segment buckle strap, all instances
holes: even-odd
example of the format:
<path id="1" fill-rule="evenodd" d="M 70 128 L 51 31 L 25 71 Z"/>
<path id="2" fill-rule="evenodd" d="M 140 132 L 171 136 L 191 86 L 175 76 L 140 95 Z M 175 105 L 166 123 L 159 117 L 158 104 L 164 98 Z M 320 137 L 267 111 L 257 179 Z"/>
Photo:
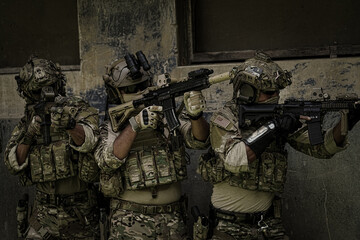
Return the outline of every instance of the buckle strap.
<path id="1" fill-rule="evenodd" d="M 212 205 L 212 210 L 216 219 L 228 221 L 236 223 L 256 224 L 264 219 L 267 212 L 266 211 L 262 212 L 248 213 L 240 213 L 222 210 L 214 207 Z"/>
<path id="2" fill-rule="evenodd" d="M 67 195 L 69 194 L 48 194 L 40 191 L 36 191 L 36 200 L 44 204 L 52 204 L 58 206 L 63 205 L 61 206 L 66 206 L 74 204 L 72 203 L 82 202 L 86 202 L 89 200 L 89 196 L 87 191 L 85 192 L 78 192 L 73 194 Z"/>
<path id="3" fill-rule="evenodd" d="M 169 213 L 180 212 L 184 212 L 186 209 L 186 204 L 184 200 L 182 199 L 176 202 L 174 202 L 169 204 L 159 205 L 150 205 L 140 204 L 123 200 L 119 199 L 112 199 L 111 202 L 111 208 L 114 209 L 114 208 L 119 209 L 127 210 L 136 212 L 149 215 L 154 214 Z"/>

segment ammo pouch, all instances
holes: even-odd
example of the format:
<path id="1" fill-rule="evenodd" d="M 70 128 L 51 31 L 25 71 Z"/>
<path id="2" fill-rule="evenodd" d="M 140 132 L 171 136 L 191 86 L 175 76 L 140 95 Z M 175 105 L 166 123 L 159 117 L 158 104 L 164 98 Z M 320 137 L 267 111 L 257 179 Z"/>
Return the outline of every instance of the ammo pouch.
<path id="1" fill-rule="evenodd" d="M 148 188 L 180 181 L 186 178 L 187 174 L 184 148 L 180 148 L 180 151 L 171 152 L 161 147 L 149 147 L 139 150 L 131 151 L 122 169 L 124 175 L 125 187 L 129 190 L 134 190 Z"/>
<path id="2" fill-rule="evenodd" d="M 231 174 L 225 170 L 223 162 L 215 155 L 214 151 L 210 148 L 208 152 L 201 155 L 199 159 L 199 164 L 197 170 L 198 173 L 202 176 L 203 180 L 209 182 L 213 184 L 218 183 L 222 181 Z"/>
<path id="3" fill-rule="evenodd" d="M 108 173 L 110 172 L 101 171 L 100 174 L 100 189 L 102 193 L 103 193 L 105 197 L 120 197 L 124 190 L 123 180 L 122 178 L 121 171 L 117 170 L 113 172 Z"/>
<path id="4" fill-rule="evenodd" d="M 124 190 L 134 190 L 143 189 L 176 182 L 185 179 L 187 175 L 186 166 L 186 161 L 182 152 L 186 150 L 183 148 L 179 151 L 174 152 L 173 154 L 169 153 L 163 149 L 147 148 L 147 150 L 131 151 L 123 166 L 120 168 L 112 172 L 101 171 L 100 176 L 100 188 L 105 197 L 120 197 Z"/>
<path id="5" fill-rule="evenodd" d="M 282 153 L 278 152 L 263 152 L 260 158 L 249 164 L 249 171 L 239 173 L 241 174 L 233 175 L 229 179 L 229 184 L 233 186 L 237 186 L 245 189 L 252 190 L 256 190 L 268 192 L 283 192 L 286 177 L 287 165 L 287 157 L 286 152 Z"/>
<path id="6" fill-rule="evenodd" d="M 79 159 L 79 155 L 77 151 L 73 150 L 70 146 L 68 142 L 68 136 L 65 137 L 67 138 L 54 142 L 47 146 L 40 144 L 34 145 L 32 146 L 29 155 L 30 175 L 32 183 L 55 181 L 61 179 L 65 179 L 77 175 L 78 171 L 78 167 L 77 164 Z"/>

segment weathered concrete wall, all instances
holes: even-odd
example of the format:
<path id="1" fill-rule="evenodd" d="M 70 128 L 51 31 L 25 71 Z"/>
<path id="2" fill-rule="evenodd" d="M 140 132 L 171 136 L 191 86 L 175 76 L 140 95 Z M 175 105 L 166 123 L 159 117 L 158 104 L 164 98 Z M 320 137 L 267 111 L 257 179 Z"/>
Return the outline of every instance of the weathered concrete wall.
<path id="1" fill-rule="evenodd" d="M 92 105 L 104 110 L 105 91 L 102 82 L 105 66 L 115 59 L 123 56 L 126 51 L 134 53 L 140 49 L 147 55 L 155 73 L 170 72 L 174 78 L 185 77 L 189 71 L 203 67 L 213 68 L 216 74 L 230 70 L 237 63 L 180 67 L 176 67 L 177 47 L 176 30 L 175 6 L 174 1 L 158 0 L 136 1 L 92 1 L 78 0 L 78 6 L 80 41 L 81 71 L 64 72 L 68 79 L 68 93 L 84 96 Z M 359 222 L 360 218 L 359 171 L 359 156 L 358 151 L 360 127 L 356 126 L 349 134 L 350 147 L 330 160 L 318 160 L 296 152 L 289 148 L 290 158 L 287 182 L 283 200 L 285 225 L 291 238 L 296 240 L 311 239 L 360 239 Z M 282 100 L 291 96 L 309 98 L 313 87 L 321 87 L 332 96 L 346 92 L 359 92 L 360 58 L 341 58 L 337 59 L 324 59 L 279 61 L 279 65 L 293 73 L 293 84 L 281 94 Z M 0 170 L 3 182 L 1 186 L 0 208 L 4 217 L 0 219 L 0 234 L 3 239 L 15 239 L 16 227 L 15 209 L 17 200 L 23 192 L 33 190 L 22 188 L 18 185 L 16 177 L 9 175 L 3 163 L 4 148 L 13 128 L 23 113 L 24 101 L 17 95 L 14 75 L 0 75 L 0 133 L 1 145 Z M 200 176 L 195 173 L 199 151 L 189 151 L 191 162 L 189 169 L 189 179 L 183 183 L 184 191 L 189 196 L 189 206 L 198 205 L 203 212 L 207 211 L 212 187 L 201 180 Z M 203 91 L 207 101 L 207 119 L 231 97 L 231 86 L 227 83 L 222 83 Z M 193 222 L 190 216 L 189 226 Z"/>
<path id="2" fill-rule="evenodd" d="M 360 165 L 359 160 L 360 126 L 359 124 L 348 134 L 350 146 L 344 151 L 327 160 L 317 159 L 302 154 L 287 146 L 289 153 L 289 165 L 285 190 L 283 196 L 283 217 L 286 229 L 291 239 L 299 240 L 308 239 L 327 239 L 332 240 L 353 239 L 360 239 L 359 223 L 360 215 L 360 187 L 357 183 L 360 175 L 358 171 Z M 310 99 L 313 92 L 312 89 L 322 87 L 332 98 L 342 93 L 359 93 L 360 87 L 360 58 L 343 58 L 339 59 L 326 59 L 306 60 L 276 61 L 282 68 L 292 72 L 293 78 L 293 84 L 281 92 L 281 100 L 291 97 Z M 211 189 L 210 185 L 202 181 L 200 176 L 195 173 L 196 161 L 200 151 L 191 151 L 192 157 L 189 179 L 184 183 L 184 188 L 190 198 L 189 205 L 200 205 L 200 210 L 207 212 Z M 226 82 L 212 86 L 208 89 L 203 91 L 207 101 L 207 117 L 222 106 L 226 101 L 231 99 L 232 93 L 231 86 Z M 234 64 L 224 64 L 183 67 L 178 67 L 172 72 L 172 76 L 178 78 L 185 77 L 187 73 L 200 67 L 212 68 L 216 74 L 230 70 L 236 63 Z M 334 120 L 330 115 L 327 125 L 331 125 Z"/>

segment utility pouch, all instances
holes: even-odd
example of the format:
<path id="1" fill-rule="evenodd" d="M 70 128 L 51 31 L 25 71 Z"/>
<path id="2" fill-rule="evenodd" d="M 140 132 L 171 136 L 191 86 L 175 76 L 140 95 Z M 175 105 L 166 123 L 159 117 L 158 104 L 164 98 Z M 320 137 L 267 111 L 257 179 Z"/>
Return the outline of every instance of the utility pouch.
<path id="1" fill-rule="evenodd" d="M 225 169 L 223 161 L 220 160 L 210 148 L 208 152 L 201 155 L 198 161 L 199 163 L 198 167 L 197 172 L 198 173 L 202 176 L 203 180 L 214 184 L 223 181 L 226 177 L 230 176 Z"/>
<path id="2" fill-rule="evenodd" d="M 99 176 L 100 170 L 95 160 L 94 154 L 92 153 L 79 153 L 79 164 L 78 162 L 79 170 L 79 178 L 83 181 L 89 183 L 93 183 L 98 181 L 99 180 Z"/>
<path id="3" fill-rule="evenodd" d="M 100 173 L 100 189 L 102 193 L 103 193 L 105 197 L 119 197 L 123 192 L 124 191 L 124 187 L 121 173 L 120 169 L 116 171 L 111 173 L 109 173 L 102 171 Z"/>
<path id="4" fill-rule="evenodd" d="M 17 231 L 18 239 L 25 239 L 26 234 L 28 230 L 29 225 L 28 218 L 28 211 L 29 209 L 28 204 L 29 196 L 26 192 L 26 194 L 23 194 L 22 198 L 18 201 L 18 204 L 16 208 L 17 220 Z"/>
<path id="5" fill-rule="evenodd" d="M 193 239 L 196 240 L 206 240 L 208 235 L 209 229 L 209 221 L 207 217 L 200 213 L 200 212 L 197 206 L 193 206 L 191 209 L 191 213 L 194 219 L 193 230 Z"/>
<path id="6" fill-rule="evenodd" d="M 100 216 L 99 220 L 100 234 L 100 239 L 103 240 L 107 240 L 108 238 L 109 233 L 108 230 L 109 223 L 108 225 L 108 219 L 107 215 L 106 210 L 105 208 L 100 208 Z"/>

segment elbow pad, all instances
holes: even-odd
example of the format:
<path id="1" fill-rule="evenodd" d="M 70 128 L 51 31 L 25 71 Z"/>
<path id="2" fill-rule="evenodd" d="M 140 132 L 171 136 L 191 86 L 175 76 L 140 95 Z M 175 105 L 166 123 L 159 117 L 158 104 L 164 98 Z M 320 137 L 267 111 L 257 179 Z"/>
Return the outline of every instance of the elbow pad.
<path id="1" fill-rule="evenodd" d="M 260 156 L 275 138 L 277 130 L 276 126 L 274 122 L 271 121 L 266 124 L 262 126 L 254 132 L 248 137 L 244 139 L 243 140 L 247 146 L 251 148 L 251 150 L 255 152 L 256 155 L 258 159 Z"/>

